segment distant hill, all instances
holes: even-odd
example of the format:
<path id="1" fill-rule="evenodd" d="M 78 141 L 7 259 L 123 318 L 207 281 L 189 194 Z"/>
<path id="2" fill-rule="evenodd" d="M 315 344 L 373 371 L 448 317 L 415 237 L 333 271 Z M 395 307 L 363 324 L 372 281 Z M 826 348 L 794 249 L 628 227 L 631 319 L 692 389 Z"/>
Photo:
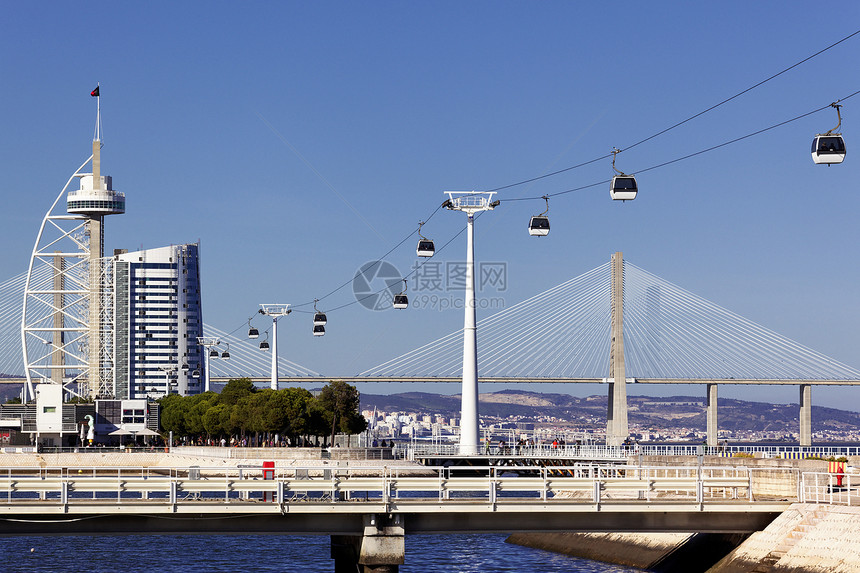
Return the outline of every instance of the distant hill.
<path id="1" fill-rule="evenodd" d="M 562 421 L 574 422 L 581 428 L 602 428 L 605 424 L 607 404 L 606 394 L 579 398 L 567 394 L 541 393 L 510 389 L 498 392 L 481 394 L 479 400 L 481 418 L 502 418 L 517 417 L 524 421 L 536 421 L 552 417 Z M 628 396 L 628 421 L 640 427 L 653 429 L 686 428 L 703 431 L 706 426 L 705 398 L 686 396 L 658 397 Z M 732 399 L 718 399 L 719 428 L 728 430 L 785 433 L 796 433 L 798 429 L 799 406 L 795 404 L 773 404 Z M 361 394 L 361 406 L 363 410 L 410 412 L 455 417 L 460 416 L 460 395 L 443 395 L 419 392 L 410 392 L 387 395 Z M 860 432 L 860 413 L 812 405 L 813 431 Z"/>

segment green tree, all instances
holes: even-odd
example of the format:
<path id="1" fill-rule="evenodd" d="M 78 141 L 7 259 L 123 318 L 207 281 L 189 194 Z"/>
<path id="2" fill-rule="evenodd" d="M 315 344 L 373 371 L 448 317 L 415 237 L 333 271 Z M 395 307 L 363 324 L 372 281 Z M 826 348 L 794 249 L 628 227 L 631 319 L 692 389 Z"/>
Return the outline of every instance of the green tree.
<path id="1" fill-rule="evenodd" d="M 258 391 L 257 389 L 249 378 L 241 378 L 237 379 L 231 379 L 220 392 L 220 402 L 230 406 L 236 405 L 242 399 Z"/>
<path id="2" fill-rule="evenodd" d="M 225 411 L 229 411 L 229 407 L 224 404 L 219 403 L 211 406 L 206 410 L 202 417 L 202 422 L 205 432 L 211 436 L 220 436 L 228 433 L 223 424 Z"/>
<path id="3" fill-rule="evenodd" d="M 360 394 L 355 387 L 339 380 L 335 380 L 326 385 L 322 390 L 317 400 L 324 410 L 331 429 L 331 443 L 334 444 L 334 438 L 337 432 L 349 435 L 363 431 L 366 427 L 366 422 L 360 413 Z"/>
<path id="4" fill-rule="evenodd" d="M 277 391 L 281 396 L 278 402 L 280 407 L 284 410 L 285 418 L 285 425 L 282 431 L 285 435 L 289 436 L 292 443 L 297 444 L 299 436 L 308 436 L 311 432 L 311 416 L 310 409 L 314 399 L 312 394 L 306 389 L 292 387 Z"/>
<path id="5" fill-rule="evenodd" d="M 175 436 L 187 435 L 187 428 L 186 423 L 188 402 L 181 396 L 173 394 L 164 397 L 159 400 L 161 408 L 161 427 L 166 431 L 172 431 Z"/>
<path id="6" fill-rule="evenodd" d="M 184 399 L 187 403 L 185 411 L 186 418 L 185 423 L 186 429 L 189 434 L 196 435 L 201 435 L 206 432 L 203 420 L 203 418 L 207 411 L 218 402 L 218 394 L 211 392 L 206 392 L 201 394 L 190 396 Z"/>

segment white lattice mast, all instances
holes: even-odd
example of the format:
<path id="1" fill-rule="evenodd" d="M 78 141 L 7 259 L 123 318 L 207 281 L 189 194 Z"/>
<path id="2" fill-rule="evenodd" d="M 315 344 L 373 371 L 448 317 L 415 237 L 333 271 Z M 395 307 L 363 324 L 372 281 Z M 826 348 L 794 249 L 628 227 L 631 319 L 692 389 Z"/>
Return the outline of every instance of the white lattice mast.
<path id="1" fill-rule="evenodd" d="M 28 392 L 33 397 L 33 381 L 61 383 L 71 392 L 85 397 L 113 394 L 112 349 L 112 293 L 102 285 L 113 284 L 103 260 L 104 215 L 125 213 L 125 195 L 112 190 L 111 177 L 101 175 L 100 154 L 101 146 L 100 91 L 98 87 L 90 93 L 97 101 L 97 115 L 92 155 L 72 174 L 43 219 L 31 257 L 25 287 L 21 327 L 22 348 Z M 67 193 L 67 213 L 55 212 L 71 182 L 77 177 L 80 189 Z M 51 269 L 50 279 L 44 279 L 38 271 L 45 266 Z M 80 172 L 92 160 L 92 173 Z"/>

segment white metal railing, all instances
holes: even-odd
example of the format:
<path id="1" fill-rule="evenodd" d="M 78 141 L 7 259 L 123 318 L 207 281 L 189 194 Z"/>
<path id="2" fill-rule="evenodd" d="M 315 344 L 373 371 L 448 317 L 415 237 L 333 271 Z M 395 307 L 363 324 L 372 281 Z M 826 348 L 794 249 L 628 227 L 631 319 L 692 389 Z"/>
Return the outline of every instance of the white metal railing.
<path id="1" fill-rule="evenodd" d="M 364 460 L 377 461 L 403 459 L 408 452 L 403 448 L 353 448 L 337 447 L 331 448 L 309 447 L 305 448 L 281 447 L 229 447 L 207 446 L 173 446 L 170 452 L 184 455 L 232 459 L 265 460 L 285 459 L 294 460 L 301 464 L 303 460 L 350 460 L 359 461 Z"/>
<path id="2" fill-rule="evenodd" d="M 507 443 L 501 446 L 494 443 L 480 449 L 478 454 L 491 455 L 506 455 L 530 457 L 614 459 L 626 459 L 632 455 L 659 456 L 693 456 L 704 455 L 730 457 L 740 454 L 747 454 L 765 458 L 785 458 L 790 459 L 823 458 L 860 455 L 860 447 L 852 446 L 818 446 L 810 447 L 788 446 L 737 445 L 727 446 L 707 446 L 702 444 L 678 445 L 643 445 L 635 444 L 619 446 L 589 445 L 559 445 L 545 444 L 521 445 L 514 443 Z M 459 448 L 458 444 L 412 442 L 405 446 L 411 452 L 406 457 L 410 459 L 423 456 L 458 456 Z"/>
<path id="3" fill-rule="evenodd" d="M 858 475 L 844 472 L 837 473 L 817 472 L 802 472 L 799 487 L 799 501 L 806 503 L 832 504 L 849 506 L 860 505 L 860 493 L 857 488 L 860 483 Z"/>
<path id="4" fill-rule="evenodd" d="M 743 467 L 644 467 L 585 464 L 530 468 L 519 475 L 504 467 L 464 468 L 418 468 L 411 466 L 352 467 L 341 466 L 287 467 L 265 468 L 258 463 L 232 468 L 177 467 L 173 468 L 144 467 L 132 468 L 84 467 L 0 469 L 0 505 L 31 504 L 36 500 L 52 505 L 65 506 L 92 503 L 175 505 L 190 500 L 234 504 L 246 503 L 253 497 L 285 504 L 372 502 L 390 503 L 394 501 L 449 503 L 480 501 L 496 504 L 540 500 L 549 504 L 598 504 L 615 501 L 651 503 L 686 501 L 699 504 L 731 500 L 753 501 L 754 469 Z M 793 471 L 786 469 L 786 480 Z"/>

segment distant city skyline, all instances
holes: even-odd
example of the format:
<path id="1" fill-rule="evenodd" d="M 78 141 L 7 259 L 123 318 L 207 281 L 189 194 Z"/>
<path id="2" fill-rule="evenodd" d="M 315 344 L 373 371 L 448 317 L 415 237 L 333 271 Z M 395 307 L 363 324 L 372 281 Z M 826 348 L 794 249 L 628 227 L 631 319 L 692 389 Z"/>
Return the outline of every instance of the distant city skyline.
<path id="1" fill-rule="evenodd" d="M 426 5 L 285 2 L 277 4 L 151 5 L 8 5 L 4 19 L 0 146 L 5 162 L 3 225 L 7 242 L 0 256 L 0 281 L 24 272 L 40 221 L 70 174 L 89 155 L 95 119 L 94 87 L 100 83 L 103 147 L 101 168 L 127 196 L 126 213 L 105 223 L 105 252 L 199 242 L 204 322 L 227 332 L 244 327 L 263 302 L 291 303 L 296 311 L 279 325 L 280 355 L 328 376 L 353 375 L 462 327 L 461 290 L 443 284 L 439 292 L 416 288 L 432 266 L 409 278 L 413 308 L 372 311 L 355 300 L 353 276 L 367 262 L 385 259 L 404 277 L 415 269 L 417 233 L 393 248 L 432 215 L 420 232 L 436 242 L 440 277 L 465 259 L 464 217 L 437 209 L 449 190 L 490 190 L 594 160 L 621 148 L 615 166 L 638 177 L 639 195 L 633 202 L 612 202 L 605 183 L 613 174 L 610 158 L 497 192 L 502 204 L 476 222 L 476 260 L 505 266 L 504 290 L 496 283 L 480 294 L 479 320 L 608 261 L 611 252 L 735 313 L 855 368 L 860 367 L 860 318 L 856 176 L 859 96 L 841 102 L 847 157 L 841 166 L 814 165 L 809 152 L 813 136 L 837 125 L 836 112 L 828 109 L 706 154 L 650 169 L 826 106 L 860 89 L 850 73 L 860 53 L 860 34 L 688 123 L 635 147 L 627 148 L 772 76 L 855 32 L 860 6 L 840 6 L 840 18 L 798 3 L 695 5 L 677 2 L 582 5 L 577 3 L 443 2 Z M 719 396 L 796 403 L 797 388 L 723 386 Z M 859 402 L 857 388 L 814 388 L 813 404 L 844 408 Z M 581 188 L 549 199 L 550 235 L 529 237 L 525 224 L 547 207 L 541 196 Z M 325 337 L 312 337 L 313 299 L 328 316 Z M 704 388 L 664 386 L 636 391 L 670 395 L 704 393 Z M 604 392 L 597 384 L 564 389 L 579 396 Z M 402 385 L 366 385 L 362 391 L 401 392 Z M 436 386 L 431 391 L 460 392 L 455 385 Z M 271 325 L 254 317 L 261 333 Z"/>

